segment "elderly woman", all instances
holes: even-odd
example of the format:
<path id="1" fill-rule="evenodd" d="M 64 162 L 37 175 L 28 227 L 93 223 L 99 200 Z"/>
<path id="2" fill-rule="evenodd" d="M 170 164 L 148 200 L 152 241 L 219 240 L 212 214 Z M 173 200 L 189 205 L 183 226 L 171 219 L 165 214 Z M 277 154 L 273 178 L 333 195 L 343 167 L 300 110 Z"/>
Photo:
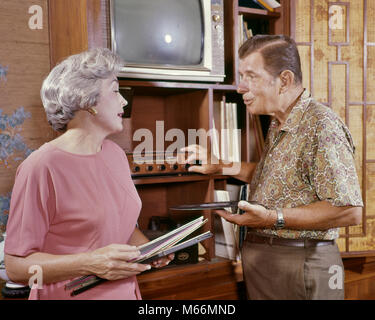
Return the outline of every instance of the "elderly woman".
<path id="1" fill-rule="evenodd" d="M 76 296 L 81 299 L 141 299 L 135 275 L 151 268 L 151 265 L 128 262 L 140 254 L 136 247 L 149 240 L 135 227 L 141 207 L 141 202 L 131 178 L 127 159 L 122 149 L 106 137 L 123 129 L 122 114 L 127 102 L 119 93 L 119 84 L 116 76 L 122 64 L 121 60 L 108 49 L 94 49 L 67 58 L 53 69 L 42 84 L 41 95 L 48 121 L 56 131 L 67 130 L 57 138 L 43 145 L 29 156 L 18 168 L 12 195 L 5 247 L 5 263 L 8 276 L 14 282 L 28 283 L 30 276 L 30 267 L 39 266 L 42 273 L 43 289 L 31 289 L 30 297 L 42 299 L 71 299 L 70 292 L 63 289 L 65 284 L 75 278 L 92 274 L 111 281 L 107 281 Z M 157 267 L 165 265 L 174 257 L 170 256 L 153 263 Z"/>

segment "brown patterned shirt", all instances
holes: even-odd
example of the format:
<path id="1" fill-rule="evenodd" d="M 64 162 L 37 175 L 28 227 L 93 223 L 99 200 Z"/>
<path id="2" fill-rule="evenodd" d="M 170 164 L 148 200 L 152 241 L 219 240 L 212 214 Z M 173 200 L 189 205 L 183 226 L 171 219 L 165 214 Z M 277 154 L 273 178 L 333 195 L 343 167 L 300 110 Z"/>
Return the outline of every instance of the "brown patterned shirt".
<path id="1" fill-rule="evenodd" d="M 332 110 L 311 98 L 309 93 L 306 89 L 297 104 L 292 109 L 280 131 L 278 129 L 279 122 L 276 118 L 271 121 L 262 156 L 257 166 L 251 183 L 249 200 L 256 201 L 269 209 L 282 208 L 293 208 L 319 201 L 328 201 L 335 206 L 363 206 L 360 188 L 354 162 L 354 147 L 350 132 L 346 126 Z M 336 239 L 339 235 L 339 228 L 322 231 L 321 230 L 259 229 L 253 230 L 257 232 L 287 238 Z"/>

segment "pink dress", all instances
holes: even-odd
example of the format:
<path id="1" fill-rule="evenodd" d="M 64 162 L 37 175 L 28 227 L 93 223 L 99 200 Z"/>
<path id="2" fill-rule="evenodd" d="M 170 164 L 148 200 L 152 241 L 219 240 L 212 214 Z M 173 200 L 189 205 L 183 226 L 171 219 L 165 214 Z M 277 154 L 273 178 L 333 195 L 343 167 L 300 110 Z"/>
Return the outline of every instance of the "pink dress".
<path id="1" fill-rule="evenodd" d="M 104 140 L 101 151 L 93 155 L 76 155 L 57 148 L 49 143 L 43 145 L 29 156 L 18 168 L 12 193 L 5 248 L 5 253 L 18 256 L 27 256 L 35 252 L 42 252 L 57 255 L 75 254 L 94 250 L 113 243 L 127 244 L 135 228 L 141 207 L 141 201 L 131 178 L 127 157 L 121 148 L 111 140 Z M 121 280 L 105 282 L 74 297 L 70 297 L 70 292 L 64 290 L 64 285 L 71 280 L 48 284 L 43 284 L 43 289 L 32 288 L 29 299 L 141 299 L 136 277 Z"/>

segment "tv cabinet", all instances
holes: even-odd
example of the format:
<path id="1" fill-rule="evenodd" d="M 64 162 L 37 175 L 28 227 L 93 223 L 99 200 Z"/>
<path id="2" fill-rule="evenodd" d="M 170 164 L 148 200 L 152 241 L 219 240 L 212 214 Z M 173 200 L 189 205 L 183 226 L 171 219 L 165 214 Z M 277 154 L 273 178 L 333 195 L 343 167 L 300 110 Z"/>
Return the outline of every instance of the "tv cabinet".
<path id="1" fill-rule="evenodd" d="M 239 7 L 238 0 L 224 0 L 225 48 L 225 59 L 226 79 L 224 83 L 171 82 L 167 81 L 140 81 L 129 79 L 120 79 L 120 87 L 133 87 L 132 118 L 124 120 L 124 132 L 110 137 L 127 152 L 131 152 L 139 142 L 132 141 L 133 134 L 139 128 L 147 128 L 155 135 L 155 121 L 163 121 L 165 131 L 174 128 L 180 129 L 187 135 L 187 129 L 211 129 L 215 109 L 221 101 L 234 102 L 238 105 L 239 123 L 241 130 L 241 153 L 243 161 L 257 161 L 257 149 L 249 142 L 254 139 L 253 120 L 247 112 L 240 95 L 235 92 L 238 81 L 238 15 L 242 14 L 249 24 L 256 21 L 264 25 L 270 33 L 289 33 L 289 0 L 281 0 L 282 7 L 273 13 L 263 10 Z M 237 287 L 237 282 L 232 261 L 215 257 L 214 239 L 210 238 L 202 243 L 205 249 L 204 260 L 195 264 L 171 265 L 162 269 L 144 273 L 138 277 L 141 292 L 144 299 L 238 299 L 243 298 Z M 63 0 L 49 0 L 50 47 L 51 57 L 51 67 L 66 56 L 98 46 L 109 47 L 108 0 Z M 165 217 L 176 214 L 168 210 L 169 206 L 181 204 L 213 201 L 213 189 L 225 189 L 228 176 L 205 176 L 197 174 L 186 176 L 149 177 L 133 179 L 143 203 L 138 225 L 143 229 L 147 228 L 151 216 Z M 210 211 L 200 211 L 193 214 L 203 214 L 209 222 L 203 227 L 207 230 L 213 230 L 213 221 Z"/>

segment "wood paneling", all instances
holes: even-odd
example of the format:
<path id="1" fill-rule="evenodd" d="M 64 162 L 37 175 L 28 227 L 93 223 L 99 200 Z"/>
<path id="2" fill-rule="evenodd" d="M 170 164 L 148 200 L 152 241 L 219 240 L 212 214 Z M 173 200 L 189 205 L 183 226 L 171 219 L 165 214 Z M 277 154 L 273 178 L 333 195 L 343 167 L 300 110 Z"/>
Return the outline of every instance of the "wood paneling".
<path id="1" fill-rule="evenodd" d="M 367 141 L 375 141 L 375 106 L 367 106 L 367 115 L 366 119 L 367 131 Z M 366 146 L 366 151 L 367 159 L 370 159 L 375 160 L 375 143 L 367 143 Z M 373 211 L 374 215 L 375 211 Z"/>
<path id="2" fill-rule="evenodd" d="M 373 182 L 374 177 L 375 143 L 375 94 L 372 85 L 375 81 L 375 34 L 373 17 L 375 10 L 375 2 L 371 0 L 355 0 L 337 1 L 315 0 L 296 0 L 291 2 L 291 17 L 294 17 L 292 34 L 296 41 L 300 52 L 305 87 L 309 89 L 315 99 L 332 108 L 349 127 L 356 147 L 355 162 L 365 206 L 361 225 L 341 229 L 338 243 L 341 251 L 350 252 L 375 250 L 375 242 L 373 238 L 375 233 L 375 200 Z M 336 16 L 337 12 L 341 13 L 340 17 Z M 336 13 L 333 12 L 334 6 L 336 6 Z"/>
<path id="3" fill-rule="evenodd" d="M 368 101 L 375 102 L 375 92 L 374 88 L 375 80 L 375 46 L 369 46 L 367 49 L 367 82 L 368 84 L 366 93 Z M 371 158 L 375 160 L 375 156 Z"/>
<path id="4" fill-rule="evenodd" d="M 50 20 L 51 66 L 53 66 L 64 58 L 71 55 L 84 51 L 88 49 L 87 13 L 87 0 L 82 0 L 78 1 L 74 0 L 49 0 L 49 18 Z M 69 15 L 60 13 L 66 11 L 66 8 L 69 8 Z"/>
<path id="5" fill-rule="evenodd" d="M 337 48 L 341 47 L 341 60 L 349 62 L 349 74 L 350 78 L 349 93 L 349 98 L 351 102 L 359 101 L 363 101 L 363 79 L 364 67 L 363 62 L 364 58 L 363 56 L 364 50 L 363 46 L 364 36 L 363 2 L 364 0 L 350 0 L 349 17 L 350 24 L 349 29 L 349 45 L 337 46 Z M 336 59 L 339 60 L 340 56 Z"/>
<path id="6" fill-rule="evenodd" d="M 344 258 L 343 261 L 345 269 L 345 299 L 350 300 L 375 300 L 375 257 L 370 254 L 356 257 L 348 258 Z"/>
<path id="7" fill-rule="evenodd" d="M 367 41 L 370 42 L 375 43 L 375 19 L 372 18 L 375 17 L 375 1 L 373 1 L 369 0 L 367 4 L 367 17 L 369 17 L 368 21 L 367 22 L 367 37 L 368 37 Z"/>
<path id="8" fill-rule="evenodd" d="M 353 140 L 355 147 L 355 162 L 359 183 L 362 190 L 363 186 L 362 183 L 363 179 L 362 174 L 363 170 L 362 165 L 363 167 L 363 107 L 359 105 L 351 105 L 349 111 L 349 129 L 352 135 Z"/>
<path id="9" fill-rule="evenodd" d="M 329 64 L 329 73 L 330 83 L 329 81 L 330 88 L 329 93 L 329 102 L 332 108 L 340 117 L 345 123 L 347 119 L 346 114 L 347 107 L 346 109 L 347 102 L 346 91 L 347 84 L 346 82 L 347 80 L 346 73 L 347 69 L 347 65 L 343 64 Z"/>
<path id="10" fill-rule="evenodd" d="M 304 88 L 310 88 L 311 86 L 311 81 L 310 66 L 308 63 L 304 63 L 301 65 L 302 69 L 303 84 Z M 300 56 L 301 61 L 310 61 L 311 57 L 311 50 L 310 46 L 302 45 L 301 44 L 298 48 Z"/>
<path id="11" fill-rule="evenodd" d="M 366 197 L 367 207 L 368 211 L 372 213 L 372 215 L 375 211 L 375 163 L 368 163 L 366 169 L 366 180 L 367 190 L 366 194 L 367 198 Z M 375 232 L 373 232 L 373 237 L 375 234 Z"/>
<path id="12" fill-rule="evenodd" d="M 304 12 L 304 15 L 298 14 L 295 18 L 295 24 L 294 28 L 293 33 L 295 33 L 295 38 L 294 38 L 296 42 L 310 42 L 311 22 L 310 24 L 311 17 L 310 2 L 308 1 L 296 1 L 295 4 L 295 9 L 296 13 Z"/>
<path id="13" fill-rule="evenodd" d="M 143 299 L 153 299 L 160 300 L 165 299 L 169 300 L 192 299 L 201 300 L 234 299 L 238 299 L 237 285 L 234 274 L 234 270 L 231 261 L 219 259 L 215 259 L 215 261 L 200 263 L 196 265 L 185 265 L 166 268 L 157 272 L 145 273 L 137 277 Z"/>
<path id="14" fill-rule="evenodd" d="M 14 121 L 18 117 L 14 113 L 24 111 L 24 115 L 14 123 L 9 123 L 0 128 L 0 134 L 8 140 L 13 147 L 9 148 L 2 144 L 2 161 L 0 161 L 0 199 L 9 199 L 13 185 L 15 173 L 18 166 L 32 150 L 39 148 L 43 143 L 53 138 L 55 134 L 47 122 L 46 117 L 39 94 L 42 82 L 49 72 L 50 65 L 49 52 L 49 38 L 48 7 L 47 0 L 36 0 L 31 2 L 26 0 L 18 1 L 0 1 L 0 33 L 1 37 L 0 56 L 0 65 L 8 70 L 0 79 L 0 108 L 2 119 L 13 117 Z M 42 11 L 42 29 L 31 29 L 28 22 L 35 13 L 29 13 L 29 9 L 33 4 L 40 7 Z M 1 215 L 8 212 L 9 204 L 0 203 Z M 18 146 L 23 144 L 23 150 L 19 150 Z"/>

